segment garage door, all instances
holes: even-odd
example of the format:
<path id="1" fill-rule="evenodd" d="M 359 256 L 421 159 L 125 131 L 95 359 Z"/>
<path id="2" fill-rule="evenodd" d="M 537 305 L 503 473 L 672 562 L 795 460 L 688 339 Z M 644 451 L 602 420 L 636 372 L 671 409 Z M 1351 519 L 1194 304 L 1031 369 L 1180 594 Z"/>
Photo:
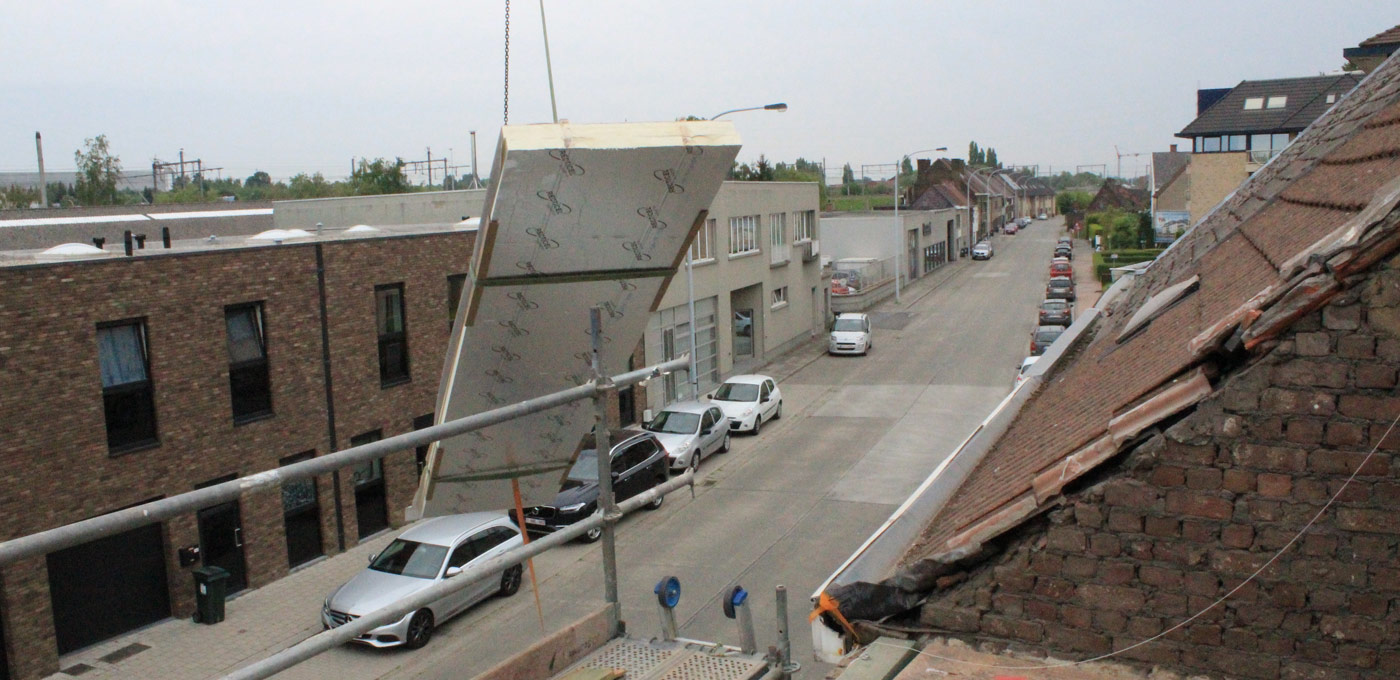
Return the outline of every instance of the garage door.
<path id="1" fill-rule="evenodd" d="M 153 524 L 53 553 L 46 556 L 58 652 L 64 654 L 168 617 L 170 609 L 161 525 Z"/>

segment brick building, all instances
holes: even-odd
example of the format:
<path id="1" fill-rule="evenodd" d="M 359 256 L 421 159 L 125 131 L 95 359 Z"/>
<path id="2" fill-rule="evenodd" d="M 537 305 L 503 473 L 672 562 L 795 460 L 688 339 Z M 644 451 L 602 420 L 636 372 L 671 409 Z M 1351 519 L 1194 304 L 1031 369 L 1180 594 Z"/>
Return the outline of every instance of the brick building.
<path id="1" fill-rule="evenodd" d="M 1022 386 L 825 588 L 820 626 L 859 641 L 895 626 L 966 638 L 992 647 L 1076 659 L 1112 654 L 1119 661 L 1214 677 L 1359 679 L 1400 677 L 1400 520 L 1400 433 L 1389 430 L 1400 418 L 1400 141 L 1400 60 L 1390 59 L 1139 275 L 1119 282 L 1065 334 Z"/>
<path id="2" fill-rule="evenodd" d="M 474 232 L 441 227 L 395 227 L 266 242 L 243 237 L 175 242 L 171 249 L 146 248 L 127 258 L 118 248 L 69 260 L 12 251 L 0 259 L 0 365 L 1 423 L 0 522 L 6 540 L 430 424 L 455 298 L 472 253 Z M 415 452 L 407 451 L 366 467 L 284 487 L 282 493 L 259 493 L 191 515 L 6 567 L 0 575 L 0 631 L 11 678 L 33 678 L 56 670 L 58 655 L 169 616 L 189 616 L 193 609 L 192 567 L 212 563 L 230 570 L 232 590 L 259 586 L 399 523 L 416 487 Z M 193 560 L 181 560 L 191 546 L 203 549 Z"/>

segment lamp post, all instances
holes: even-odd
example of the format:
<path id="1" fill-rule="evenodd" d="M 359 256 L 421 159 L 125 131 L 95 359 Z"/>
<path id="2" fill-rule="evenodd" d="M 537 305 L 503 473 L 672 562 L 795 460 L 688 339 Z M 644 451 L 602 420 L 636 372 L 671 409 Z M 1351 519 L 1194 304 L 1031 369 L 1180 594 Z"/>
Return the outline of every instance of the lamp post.
<path id="1" fill-rule="evenodd" d="M 693 277 L 693 256 L 694 248 L 693 243 L 686 255 L 687 300 L 689 319 L 690 351 L 689 364 L 689 379 L 691 386 L 691 399 L 699 399 L 698 361 L 697 354 L 697 334 Z M 725 111 L 714 116 L 709 120 L 715 120 L 722 116 L 732 113 L 761 110 L 784 112 L 788 109 L 786 103 L 776 103 L 763 106 L 742 108 Z M 666 395 L 669 400 L 672 395 Z"/>
<path id="2" fill-rule="evenodd" d="M 901 296 L 900 280 L 902 273 L 900 261 L 900 255 L 904 247 L 904 232 L 899 216 L 900 193 L 899 188 L 899 178 L 903 162 L 916 154 L 934 151 L 946 151 L 948 147 L 938 147 L 911 152 L 903 155 L 895 165 L 894 200 L 894 215 L 896 239 L 895 268 L 895 291 L 896 303 L 900 302 Z"/>

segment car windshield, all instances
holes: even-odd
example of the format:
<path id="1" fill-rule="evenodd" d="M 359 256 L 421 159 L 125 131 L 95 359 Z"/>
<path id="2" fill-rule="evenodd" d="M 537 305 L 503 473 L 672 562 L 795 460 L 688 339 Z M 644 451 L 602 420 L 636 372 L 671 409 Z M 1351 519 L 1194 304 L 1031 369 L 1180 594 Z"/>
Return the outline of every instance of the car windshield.
<path id="1" fill-rule="evenodd" d="M 1068 305 L 1066 302 L 1060 301 L 1056 301 L 1052 302 L 1046 302 L 1042 303 L 1042 308 L 1047 311 L 1056 312 L 1065 311 Z"/>
<path id="2" fill-rule="evenodd" d="M 1058 338 L 1062 331 L 1057 330 L 1053 331 L 1039 331 L 1036 335 L 1036 340 L 1038 344 L 1048 344 L 1053 343 L 1056 338 Z"/>
<path id="3" fill-rule="evenodd" d="M 570 480 L 585 482 L 596 482 L 598 478 L 598 472 L 596 450 L 586 449 L 580 452 L 573 466 L 566 477 Z"/>
<path id="4" fill-rule="evenodd" d="M 1049 283 L 1050 287 L 1057 288 L 1068 288 L 1071 284 L 1069 280 L 1056 280 L 1052 279 Z"/>
<path id="5" fill-rule="evenodd" d="M 747 402 L 757 401 L 759 393 L 759 386 L 755 384 L 737 383 L 723 383 L 712 398 L 716 400 Z"/>
<path id="6" fill-rule="evenodd" d="M 860 319 L 842 318 L 838 318 L 835 322 L 833 328 L 834 331 L 860 332 L 864 330 L 863 324 Z"/>
<path id="7" fill-rule="evenodd" d="M 697 429 L 700 419 L 699 414 L 670 411 L 663 411 L 644 427 L 651 432 L 682 434 L 693 434 Z"/>
<path id="8" fill-rule="evenodd" d="M 396 539 L 374 559 L 369 568 L 381 572 L 418 578 L 431 579 L 436 577 L 447 554 L 448 547 L 400 539 Z"/>

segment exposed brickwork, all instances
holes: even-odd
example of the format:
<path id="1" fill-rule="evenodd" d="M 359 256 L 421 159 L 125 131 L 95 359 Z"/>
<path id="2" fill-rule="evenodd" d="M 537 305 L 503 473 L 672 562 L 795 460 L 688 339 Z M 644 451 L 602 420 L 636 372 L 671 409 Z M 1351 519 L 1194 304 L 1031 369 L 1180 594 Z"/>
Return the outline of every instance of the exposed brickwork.
<path id="1" fill-rule="evenodd" d="M 1010 534 L 1006 550 L 950 588 L 934 595 L 922 609 L 921 622 L 959 635 L 1083 658 L 1120 649 L 1155 635 L 1213 604 L 1288 544 L 1355 471 L 1358 477 L 1309 531 L 1252 582 L 1185 627 L 1122 655 L 1121 659 L 1215 677 L 1330 679 L 1393 678 L 1400 674 L 1400 465 L 1396 455 L 1400 432 L 1380 440 L 1400 411 L 1400 399 L 1394 393 L 1400 338 L 1390 326 L 1371 321 L 1400 310 L 1400 269 L 1382 267 L 1351 293 L 1300 321 L 1267 356 L 1228 378 L 1191 415 L 1131 454 L 1096 485 L 1067 494 L 1064 505 Z M 1363 465 L 1367 452 L 1379 442 L 1381 449 Z"/>
<path id="2" fill-rule="evenodd" d="M 7 291 L 0 310 L 0 393 L 15 397 L 0 401 L 5 436 L 0 438 L 0 539 L 20 536 L 195 488 L 198 484 L 227 475 L 243 475 L 276 467 L 282 458 L 310 450 L 320 454 L 348 447 L 351 436 L 380 428 L 386 437 L 410 431 L 415 417 L 433 412 L 448 336 L 447 275 L 466 272 L 475 234 L 457 232 L 323 242 L 336 432 L 333 447 L 328 427 L 315 244 L 148 255 L 125 259 L 0 268 L 0 285 Z M 134 317 L 145 318 L 160 445 L 115 456 L 107 450 L 95 324 Z M 57 671 L 51 599 L 44 559 L 6 568 L 0 576 L 0 620 L 10 655 L 12 677 L 27 680 Z M 251 301 L 264 302 L 273 416 L 236 426 L 232 419 L 224 306 Z M 288 564 L 281 495 L 274 491 L 244 495 L 239 504 L 249 584 L 254 588 L 286 575 Z M 392 387 L 380 387 L 373 286 L 403 281 L 412 380 Z M 190 570 L 179 566 L 175 548 L 200 543 L 194 515 L 164 523 L 168 581 L 173 616 L 189 616 L 194 606 Z M 412 451 L 389 456 L 384 462 L 390 522 L 400 526 L 418 480 Z M 333 483 L 328 475 L 317 480 L 324 552 L 338 551 Z M 353 483 L 348 470 L 339 475 L 346 546 L 355 545 L 357 533 Z"/>

